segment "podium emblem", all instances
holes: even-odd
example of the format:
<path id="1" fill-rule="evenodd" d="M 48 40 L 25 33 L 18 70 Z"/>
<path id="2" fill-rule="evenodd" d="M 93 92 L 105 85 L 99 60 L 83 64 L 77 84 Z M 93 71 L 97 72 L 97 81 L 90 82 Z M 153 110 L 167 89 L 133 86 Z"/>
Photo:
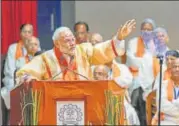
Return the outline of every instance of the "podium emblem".
<path id="1" fill-rule="evenodd" d="M 61 104 L 57 104 L 57 125 L 84 125 L 84 102 L 82 105 L 81 103 L 77 103 L 77 101 L 74 101 L 73 103 L 73 101 L 69 103 L 69 101 L 65 104 L 66 103 Z"/>

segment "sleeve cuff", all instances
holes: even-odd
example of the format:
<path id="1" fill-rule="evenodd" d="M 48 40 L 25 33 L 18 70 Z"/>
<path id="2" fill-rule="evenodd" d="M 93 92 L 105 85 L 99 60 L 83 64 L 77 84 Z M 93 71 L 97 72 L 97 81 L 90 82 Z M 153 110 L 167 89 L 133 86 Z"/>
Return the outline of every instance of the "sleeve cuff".
<path id="1" fill-rule="evenodd" d="M 124 83 L 121 79 L 120 77 L 116 77 L 115 79 L 114 77 L 114 80 L 119 86 L 123 88 L 127 88 L 129 86 L 125 84 Z"/>
<path id="2" fill-rule="evenodd" d="M 177 99 L 176 99 L 172 101 L 173 104 L 177 106 L 179 106 L 179 100 Z"/>
<path id="3" fill-rule="evenodd" d="M 112 41 L 112 48 L 114 52 L 114 53 L 116 56 L 120 56 L 124 54 L 125 52 L 125 41 L 123 40 L 118 40 L 115 36 L 114 39 Z"/>

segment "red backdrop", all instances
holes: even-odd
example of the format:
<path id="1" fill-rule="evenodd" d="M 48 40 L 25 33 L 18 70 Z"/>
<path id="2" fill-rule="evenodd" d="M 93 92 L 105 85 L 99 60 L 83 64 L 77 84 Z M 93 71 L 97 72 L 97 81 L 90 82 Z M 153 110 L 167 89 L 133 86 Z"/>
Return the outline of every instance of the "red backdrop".
<path id="1" fill-rule="evenodd" d="M 2 0 L 1 4 L 2 10 L 2 38 L 1 53 L 6 55 L 9 45 L 15 42 L 20 39 L 20 26 L 25 23 L 29 23 L 33 25 L 34 29 L 34 34 L 36 37 L 37 33 L 37 1 L 31 1 L 27 0 L 19 1 L 14 1 Z"/>

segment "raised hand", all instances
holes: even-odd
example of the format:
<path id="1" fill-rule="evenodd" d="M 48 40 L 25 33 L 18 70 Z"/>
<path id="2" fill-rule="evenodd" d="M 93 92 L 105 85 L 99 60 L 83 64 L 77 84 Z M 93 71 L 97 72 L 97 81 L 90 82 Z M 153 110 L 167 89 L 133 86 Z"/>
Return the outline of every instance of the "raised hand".
<path id="1" fill-rule="evenodd" d="M 129 20 L 123 25 L 121 25 L 120 29 L 118 31 L 117 36 L 118 40 L 124 40 L 133 30 L 134 28 L 135 30 L 136 23 L 135 19 L 131 19 L 133 20 Z"/>

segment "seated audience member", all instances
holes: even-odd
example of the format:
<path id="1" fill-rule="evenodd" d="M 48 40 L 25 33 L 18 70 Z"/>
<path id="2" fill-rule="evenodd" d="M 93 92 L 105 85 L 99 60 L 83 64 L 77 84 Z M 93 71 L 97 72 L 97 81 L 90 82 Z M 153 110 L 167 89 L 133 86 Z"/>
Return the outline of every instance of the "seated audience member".
<path id="1" fill-rule="evenodd" d="M 4 76 L 3 80 L 2 80 L 5 86 L 1 89 L 1 95 L 4 100 L 5 103 L 7 108 L 10 109 L 9 99 L 7 97 L 11 94 L 9 94 L 11 89 L 14 87 L 14 73 L 16 69 L 16 63 L 15 63 L 17 59 L 21 57 L 26 56 L 27 52 L 25 47 L 24 45 L 25 41 L 33 35 L 33 26 L 30 24 L 23 24 L 20 28 L 20 35 L 21 39 L 16 43 L 11 44 L 8 49 L 7 56 L 5 61 L 4 72 L 5 78 Z"/>
<path id="2" fill-rule="evenodd" d="M 177 58 L 179 58 L 179 53 L 177 51 L 173 50 L 170 50 L 166 52 L 164 61 L 164 65 L 162 66 L 164 66 L 162 70 L 162 78 L 163 82 L 164 80 L 168 80 L 171 76 L 171 69 L 173 61 Z M 153 90 L 159 89 L 159 84 L 160 74 L 159 72 L 154 83 Z"/>
<path id="3" fill-rule="evenodd" d="M 74 26 L 74 30 L 76 39 L 76 43 L 79 44 L 86 42 L 89 42 L 89 27 L 87 23 L 82 21 L 77 22 Z"/>
<path id="4" fill-rule="evenodd" d="M 161 55 L 165 55 L 165 54 L 169 49 L 166 44 L 167 44 L 168 40 L 169 42 L 169 37 L 167 32 L 164 28 L 160 27 L 157 27 L 154 31 L 154 40 L 156 52 L 155 51 L 156 55 L 156 56 Z"/>
<path id="5" fill-rule="evenodd" d="M 95 44 L 103 42 L 103 37 L 98 33 L 92 33 L 90 37 L 90 41 L 89 39 L 90 43 L 92 43 L 92 45 L 96 45 Z"/>
<path id="6" fill-rule="evenodd" d="M 25 47 L 27 51 L 27 55 L 16 60 L 16 68 L 19 69 L 26 64 L 31 61 L 34 56 L 37 51 L 38 53 L 38 51 L 40 48 L 40 43 L 38 39 L 39 38 L 37 38 L 33 36 L 31 38 L 27 39 L 26 44 L 25 42 Z"/>
<path id="7" fill-rule="evenodd" d="M 163 81 L 162 85 L 161 102 L 161 121 L 161 125 L 179 125 L 179 58 L 177 58 L 173 63 L 171 69 L 171 78 L 164 81 Z M 154 117 L 154 119 L 152 121 L 152 125 L 157 125 L 158 123 L 158 115 L 157 113 Z M 157 100 L 158 102 L 158 99 Z"/>
<path id="8" fill-rule="evenodd" d="M 94 79 L 97 80 L 105 80 L 109 79 L 113 80 L 113 78 L 115 82 L 120 85 L 120 87 L 128 89 L 127 88 L 131 85 L 132 81 L 132 77 L 133 78 L 131 73 L 130 72 L 128 68 L 125 64 L 119 64 L 114 59 L 111 65 L 111 68 L 108 67 L 104 65 L 96 66 L 94 69 Z M 130 125 L 139 125 L 140 123 L 136 113 L 135 110 L 130 103 L 130 100 L 127 89 L 126 91 L 124 103 L 126 114 L 127 124 Z M 108 71 L 108 75 L 107 73 Z"/>
<path id="9" fill-rule="evenodd" d="M 3 85 L 4 85 L 1 89 L 1 96 L 3 100 L 2 103 L 4 103 L 6 108 L 5 109 L 7 108 L 8 110 L 3 117 L 3 124 L 6 125 L 8 124 L 9 117 L 10 101 L 10 91 L 14 86 L 14 73 L 16 69 L 16 65 L 15 63 L 17 59 L 26 55 L 27 53 L 26 48 L 24 46 L 25 41 L 33 35 L 33 26 L 30 24 L 22 24 L 20 28 L 20 40 L 15 43 L 14 43 L 9 46 L 5 61 L 4 68 L 4 78 L 2 80 Z M 5 116 L 7 117 L 4 117 Z"/>
<path id="10" fill-rule="evenodd" d="M 124 103 L 126 113 L 127 125 L 140 125 L 139 119 L 135 110 L 132 106 L 131 104 L 131 100 L 129 96 L 128 90 L 132 83 L 133 77 L 128 67 L 124 64 L 122 64 L 118 63 L 119 62 L 119 58 L 118 57 L 118 61 L 117 63 L 116 60 L 117 59 L 113 60 L 113 62 L 111 68 L 111 73 L 109 78 L 112 79 L 114 79 L 115 82 L 121 86 L 119 87 L 126 88 Z"/>
<path id="11" fill-rule="evenodd" d="M 93 76 L 95 80 L 108 80 L 108 78 L 109 68 L 105 65 L 97 65 L 94 67 Z"/>

